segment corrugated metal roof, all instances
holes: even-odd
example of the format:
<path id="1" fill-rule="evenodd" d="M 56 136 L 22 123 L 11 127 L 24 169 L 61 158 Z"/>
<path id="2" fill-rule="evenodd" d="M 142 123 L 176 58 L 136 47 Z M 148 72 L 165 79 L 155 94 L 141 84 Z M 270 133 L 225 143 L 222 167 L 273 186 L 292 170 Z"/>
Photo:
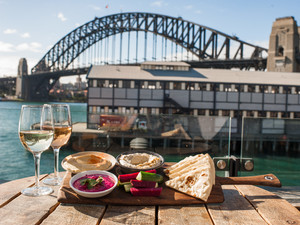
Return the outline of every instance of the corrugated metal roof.
<path id="1" fill-rule="evenodd" d="M 192 68 L 188 71 L 155 70 L 143 70 L 138 66 L 114 66 L 106 65 L 104 66 L 92 66 L 92 67 L 87 76 L 88 79 L 96 78 L 101 79 L 112 79 L 135 80 L 171 81 L 182 81 L 201 82 L 232 83 L 255 84 L 286 85 L 300 86 L 300 73 L 282 72 L 274 72 L 252 71 L 229 70 L 221 69 L 208 69 Z"/>

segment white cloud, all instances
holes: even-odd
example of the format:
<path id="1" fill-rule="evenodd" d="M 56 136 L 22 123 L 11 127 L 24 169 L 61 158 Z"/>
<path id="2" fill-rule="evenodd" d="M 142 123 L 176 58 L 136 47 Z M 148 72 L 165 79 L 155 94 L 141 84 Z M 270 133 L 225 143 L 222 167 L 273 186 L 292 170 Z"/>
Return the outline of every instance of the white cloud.
<path id="1" fill-rule="evenodd" d="M 22 36 L 20 37 L 25 38 L 29 38 L 30 36 L 31 35 L 27 32 L 24 33 L 20 35 Z"/>
<path id="2" fill-rule="evenodd" d="M 22 56 L 8 56 L 0 55 L 0 77 L 4 76 L 2 75 L 9 76 L 16 76 L 17 74 L 17 70 L 19 61 Z M 28 66 L 28 73 L 31 73 L 31 68 L 36 65 L 36 63 L 41 59 L 36 58 L 26 57 L 27 62 Z"/>
<path id="3" fill-rule="evenodd" d="M 200 10 L 196 10 L 195 13 L 198 14 L 202 14 L 202 11 Z"/>
<path id="4" fill-rule="evenodd" d="M 91 8 L 97 11 L 101 10 L 101 7 L 100 7 L 93 5 L 89 5 Z"/>
<path id="5" fill-rule="evenodd" d="M 12 76 L 16 76 L 17 74 L 17 72 L 18 62 L 20 58 L 16 56 L 0 56 L 0 77 L 4 76 L 2 75 Z"/>
<path id="6" fill-rule="evenodd" d="M 151 6 L 159 7 L 166 6 L 169 4 L 162 2 L 164 1 L 155 1 L 151 3 Z"/>
<path id="7" fill-rule="evenodd" d="M 26 51 L 37 52 L 41 52 L 41 46 L 43 46 L 39 43 L 35 42 L 30 42 L 32 43 L 22 43 L 16 46 L 15 49 L 18 51 Z"/>
<path id="8" fill-rule="evenodd" d="M 14 45 L 9 43 L 7 43 L 0 41 L 0 52 L 14 52 Z"/>
<path id="9" fill-rule="evenodd" d="M 2 33 L 7 34 L 13 34 L 17 32 L 17 30 L 15 29 L 11 29 L 9 28 L 3 31 L 5 32 Z"/>
<path id="10" fill-rule="evenodd" d="M 62 22 L 63 20 L 63 22 L 67 20 L 67 18 L 63 15 L 64 14 L 60 12 L 57 16 L 57 18 L 59 18 Z"/>
<path id="11" fill-rule="evenodd" d="M 186 5 L 184 8 L 188 10 L 194 9 L 193 8 L 193 6 L 191 5 Z"/>

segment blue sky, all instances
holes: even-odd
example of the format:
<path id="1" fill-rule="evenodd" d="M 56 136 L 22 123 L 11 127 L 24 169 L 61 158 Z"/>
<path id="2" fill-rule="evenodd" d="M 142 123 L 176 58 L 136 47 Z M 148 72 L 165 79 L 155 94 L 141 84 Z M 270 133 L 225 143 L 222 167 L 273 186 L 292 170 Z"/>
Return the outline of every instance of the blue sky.
<path id="1" fill-rule="evenodd" d="M 4 75 L 16 75 L 19 58 L 26 57 L 30 70 L 53 45 L 68 33 L 76 28 L 76 27 L 92 20 L 96 17 L 100 17 L 121 12 L 149 12 L 162 14 L 176 17 L 180 16 L 184 19 L 215 29 L 230 35 L 236 35 L 241 40 L 268 48 L 268 41 L 271 30 L 272 24 L 278 17 L 293 16 L 300 27 L 300 17 L 299 13 L 300 5 L 300 0 L 253 0 L 249 1 L 241 0 L 151 0 L 83 0 L 52 0 L 48 1 L 34 0 L 0 0 L 0 77 Z"/>

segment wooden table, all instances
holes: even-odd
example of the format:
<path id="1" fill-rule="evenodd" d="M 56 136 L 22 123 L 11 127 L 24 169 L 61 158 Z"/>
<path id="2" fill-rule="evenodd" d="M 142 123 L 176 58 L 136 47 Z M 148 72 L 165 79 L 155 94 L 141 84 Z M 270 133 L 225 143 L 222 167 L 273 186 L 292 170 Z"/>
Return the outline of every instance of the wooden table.
<path id="1" fill-rule="evenodd" d="M 59 225 L 68 224 L 78 224 L 82 225 L 101 224 L 188 224 L 274 224 L 282 225 L 287 224 L 300 224 L 300 212 L 285 200 L 272 193 L 258 187 L 250 185 L 223 185 L 223 189 L 225 201 L 219 204 L 211 204 L 180 206 L 123 206 L 101 205 L 71 205 L 61 204 L 57 202 L 57 197 L 58 187 L 54 187 L 54 193 L 48 196 L 38 197 L 28 197 L 20 194 L 20 190 L 32 184 L 35 177 L 24 178 L 6 183 L 0 185 L 0 224 L 55 224 Z M 45 175 L 40 177 L 43 178 L 48 177 Z"/>

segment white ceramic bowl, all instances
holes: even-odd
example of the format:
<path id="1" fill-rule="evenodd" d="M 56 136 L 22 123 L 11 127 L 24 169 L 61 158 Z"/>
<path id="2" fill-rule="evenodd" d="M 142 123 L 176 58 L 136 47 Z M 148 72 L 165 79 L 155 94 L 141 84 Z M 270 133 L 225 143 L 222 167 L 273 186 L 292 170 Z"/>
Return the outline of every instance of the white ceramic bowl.
<path id="1" fill-rule="evenodd" d="M 146 150 L 129 150 L 131 151 L 124 152 L 117 156 L 116 159 L 117 163 L 121 169 L 124 173 L 132 173 L 136 172 L 149 170 L 156 169 L 157 169 L 163 166 L 164 162 L 164 158 L 159 154 L 158 153 Z M 157 156 L 160 160 L 160 164 L 155 166 L 150 167 L 141 169 L 139 168 L 133 168 L 125 166 L 120 163 L 120 157 L 123 155 L 133 154 L 135 153 L 148 153 L 146 154 Z"/>
<path id="2" fill-rule="evenodd" d="M 97 170 L 91 170 L 89 171 L 85 171 L 77 174 L 72 177 L 69 182 L 70 187 L 79 195 L 88 198 L 95 198 L 102 197 L 112 192 L 117 185 L 118 181 L 118 179 L 114 174 L 107 171 Z M 81 191 L 74 187 L 73 184 L 76 180 L 87 175 L 91 175 L 93 174 L 101 174 L 110 176 L 114 181 L 114 186 L 106 190 L 98 192 L 89 192 Z"/>

